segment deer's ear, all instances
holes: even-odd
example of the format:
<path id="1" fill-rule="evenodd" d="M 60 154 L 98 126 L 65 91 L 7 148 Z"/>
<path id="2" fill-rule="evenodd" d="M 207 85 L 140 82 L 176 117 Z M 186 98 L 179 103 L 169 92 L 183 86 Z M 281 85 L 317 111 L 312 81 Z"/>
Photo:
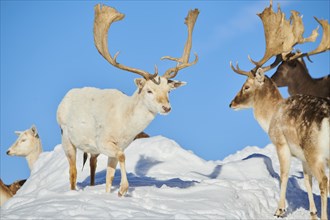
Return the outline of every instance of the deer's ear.
<path id="1" fill-rule="evenodd" d="M 34 125 L 32 125 L 30 129 L 31 132 L 34 137 L 37 137 L 38 136 L 38 132 L 36 126 Z"/>
<path id="2" fill-rule="evenodd" d="M 18 136 L 19 136 L 24 132 L 20 131 L 15 131 L 14 133 Z"/>
<path id="3" fill-rule="evenodd" d="M 171 89 L 175 89 L 185 85 L 188 83 L 182 81 L 168 80 L 168 85 L 170 85 Z"/>
<path id="4" fill-rule="evenodd" d="M 264 77 L 265 79 L 264 72 L 260 67 L 256 72 L 255 79 L 256 83 L 260 85 L 262 85 L 264 82 Z"/>
<path id="5" fill-rule="evenodd" d="M 144 86 L 146 82 L 147 81 L 143 78 L 136 78 L 134 81 L 137 87 L 141 90 Z"/>
<path id="6" fill-rule="evenodd" d="M 139 90 L 138 94 L 139 93 L 140 94 L 146 82 L 147 81 L 143 78 L 136 78 L 134 81 Z"/>

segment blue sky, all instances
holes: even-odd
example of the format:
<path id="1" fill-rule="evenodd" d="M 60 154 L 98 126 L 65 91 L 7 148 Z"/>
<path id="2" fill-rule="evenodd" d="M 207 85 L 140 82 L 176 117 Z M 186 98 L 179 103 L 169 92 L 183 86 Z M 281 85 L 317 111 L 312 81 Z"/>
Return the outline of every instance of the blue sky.
<path id="1" fill-rule="evenodd" d="M 151 72 L 157 63 L 160 74 L 174 65 L 170 61 L 160 61 L 161 56 L 168 55 L 176 57 L 181 56 L 186 38 L 186 27 L 183 22 L 188 10 L 197 8 L 201 11 L 194 30 L 192 52 L 199 54 L 199 61 L 196 65 L 181 71 L 175 79 L 185 81 L 187 85 L 171 93 L 170 98 L 172 110 L 168 116 L 158 115 L 145 131 L 152 136 L 161 135 L 173 139 L 185 148 L 207 160 L 218 160 L 247 146 L 255 145 L 263 147 L 271 141 L 255 120 L 251 110 L 233 111 L 228 106 L 247 78 L 236 74 L 229 67 L 229 61 L 239 62 L 241 68 L 248 70 L 253 67 L 246 57 L 250 54 L 256 61 L 263 56 L 265 47 L 262 23 L 256 14 L 269 5 L 268 1 L 100 1 L 115 8 L 127 16 L 123 20 L 114 24 L 109 33 L 109 49 L 113 54 L 117 51 L 121 51 L 118 61 L 124 64 Z M 1 1 L 1 149 L 1 177 L 6 184 L 29 176 L 29 169 L 24 158 L 6 156 L 5 152 L 17 138 L 13 131 L 28 129 L 33 123 L 37 126 L 42 142 L 44 151 L 52 151 L 55 145 L 61 143 L 60 129 L 56 121 L 56 110 L 65 93 L 71 89 L 87 86 L 102 88 L 116 88 L 130 95 L 136 90 L 133 80 L 137 75 L 114 68 L 97 52 L 93 40 L 93 22 L 95 1 Z M 290 10 L 296 10 L 303 14 L 306 37 L 318 25 L 313 16 L 329 20 L 329 1 L 274 1 L 275 11 L 279 2 L 288 19 Z M 312 76 L 316 78 L 329 74 L 329 52 L 311 57 L 313 62 L 307 64 Z M 317 47 L 320 37 L 316 43 L 310 43 L 297 47 L 304 51 Z M 281 89 L 282 95 L 287 96 L 286 89 Z M 270 70 L 269 76 L 276 70 Z"/>

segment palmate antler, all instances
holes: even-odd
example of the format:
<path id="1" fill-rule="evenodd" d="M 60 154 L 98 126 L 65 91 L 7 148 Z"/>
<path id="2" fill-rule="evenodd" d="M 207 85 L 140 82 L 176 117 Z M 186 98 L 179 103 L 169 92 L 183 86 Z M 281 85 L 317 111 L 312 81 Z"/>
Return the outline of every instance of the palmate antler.
<path id="1" fill-rule="evenodd" d="M 306 56 L 308 57 L 312 55 L 318 54 L 324 52 L 328 50 L 330 50 L 330 30 L 329 26 L 330 26 L 327 20 L 320 19 L 320 21 L 318 18 L 314 17 L 316 21 L 320 24 L 323 30 L 322 39 L 320 43 L 317 48 L 312 51 L 305 53 L 297 53 L 293 56 L 292 56 L 285 60 L 291 60 L 299 58 Z"/>
<path id="2" fill-rule="evenodd" d="M 112 23 L 123 19 L 124 15 L 115 9 L 108 6 L 102 6 L 99 4 L 95 6 L 94 34 L 94 41 L 97 48 L 99 52 L 109 63 L 118 68 L 124 70 L 138 74 L 145 78 L 147 80 L 152 80 L 154 83 L 159 84 L 155 79 L 158 74 L 158 70 L 155 65 L 155 73 L 151 74 L 146 71 L 126 66 L 117 62 L 116 60 L 119 53 L 118 51 L 112 58 L 108 50 L 108 31 Z M 185 22 L 188 27 L 188 39 L 185 46 L 183 54 L 181 58 L 175 58 L 167 56 L 160 58 L 163 59 L 167 59 L 172 60 L 177 62 L 177 66 L 167 70 L 163 76 L 168 79 L 173 78 L 177 75 L 178 71 L 184 68 L 188 67 L 197 63 L 198 59 L 197 54 L 195 60 L 189 64 L 189 59 L 192 42 L 192 34 L 195 22 L 199 13 L 198 9 L 189 12 L 188 16 L 186 18 Z"/>
<path id="3" fill-rule="evenodd" d="M 260 66 L 265 72 L 277 66 L 282 61 L 287 61 L 324 52 L 330 49 L 329 28 L 329 23 L 325 20 L 319 20 L 315 18 L 321 25 L 323 32 L 321 43 L 314 51 L 304 53 L 300 52 L 293 53 L 294 46 L 308 42 L 314 42 L 318 35 L 318 28 L 312 31 L 311 35 L 306 38 L 303 37 L 304 31 L 304 26 L 299 12 L 295 11 L 291 11 L 290 21 L 285 18 L 285 14 L 282 12 L 278 3 L 278 10 L 276 14 L 272 8 L 272 0 L 269 7 L 265 8 L 263 12 L 257 15 L 261 18 L 263 25 L 266 44 L 266 50 L 263 58 L 259 61 L 255 61 L 248 57 L 249 59 L 256 67 L 249 71 L 244 71 L 238 68 L 238 64 L 236 69 L 230 64 L 232 69 L 237 73 L 249 76 L 253 75 Z M 268 60 L 276 55 L 276 59 L 270 66 L 262 67 Z"/>

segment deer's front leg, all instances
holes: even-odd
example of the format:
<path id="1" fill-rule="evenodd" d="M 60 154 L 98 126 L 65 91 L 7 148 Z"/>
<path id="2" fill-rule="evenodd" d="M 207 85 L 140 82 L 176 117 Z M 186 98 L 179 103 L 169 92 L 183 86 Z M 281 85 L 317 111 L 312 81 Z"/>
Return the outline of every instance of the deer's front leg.
<path id="1" fill-rule="evenodd" d="M 280 198 L 279 202 L 278 207 L 274 215 L 278 217 L 284 217 L 285 213 L 285 201 L 287 185 L 289 172 L 291 159 L 291 154 L 289 148 L 286 144 L 282 144 L 284 145 L 276 145 L 277 149 L 277 152 L 280 164 Z"/>
<path id="2" fill-rule="evenodd" d="M 108 161 L 106 177 L 106 191 L 107 193 L 111 191 L 112 184 L 114 177 L 115 172 L 118 161 L 117 158 L 109 157 L 108 156 Z"/>
<path id="3" fill-rule="evenodd" d="M 129 185 L 127 178 L 126 172 L 125 161 L 125 155 L 121 150 L 119 153 L 118 151 L 117 157 L 119 161 L 121 173 L 121 179 L 120 188 L 118 194 L 118 196 L 122 196 L 126 194 L 128 189 Z"/>

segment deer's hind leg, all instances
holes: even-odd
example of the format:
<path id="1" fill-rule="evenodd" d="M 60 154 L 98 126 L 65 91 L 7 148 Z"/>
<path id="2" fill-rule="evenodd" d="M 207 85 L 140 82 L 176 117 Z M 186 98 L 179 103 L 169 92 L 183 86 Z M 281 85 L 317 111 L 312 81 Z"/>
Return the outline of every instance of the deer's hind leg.
<path id="1" fill-rule="evenodd" d="M 320 160 L 317 160 L 309 159 L 308 162 L 309 165 L 313 174 L 317 180 L 319 184 L 320 193 L 321 199 L 321 219 L 324 220 L 328 219 L 327 215 L 327 211 L 328 183 L 328 179 L 325 173 L 325 165 L 324 161 Z"/>
<path id="2" fill-rule="evenodd" d="M 309 207 L 311 218 L 314 219 L 312 220 L 317 219 L 317 211 L 314 200 L 312 190 L 312 177 L 311 172 L 306 162 L 303 162 L 303 169 L 305 185 L 308 195 L 309 203 Z"/>
<path id="3" fill-rule="evenodd" d="M 97 163 L 97 158 L 99 154 L 91 154 L 90 163 L 90 185 L 93 186 L 95 185 L 95 175 Z"/>
<path id="4" fill-rule="evenodd" d="M 71 190 L 75 190 L 76 188 L 77 173 L 76 164 L 76 147 L 72 144 L 67 135 L 67 133 L 64 129 L 62 132 L 62 146 L 65 153 L 67 157 L 69 164 L 70 168 L 69 169 L 70 180 Z"/>

